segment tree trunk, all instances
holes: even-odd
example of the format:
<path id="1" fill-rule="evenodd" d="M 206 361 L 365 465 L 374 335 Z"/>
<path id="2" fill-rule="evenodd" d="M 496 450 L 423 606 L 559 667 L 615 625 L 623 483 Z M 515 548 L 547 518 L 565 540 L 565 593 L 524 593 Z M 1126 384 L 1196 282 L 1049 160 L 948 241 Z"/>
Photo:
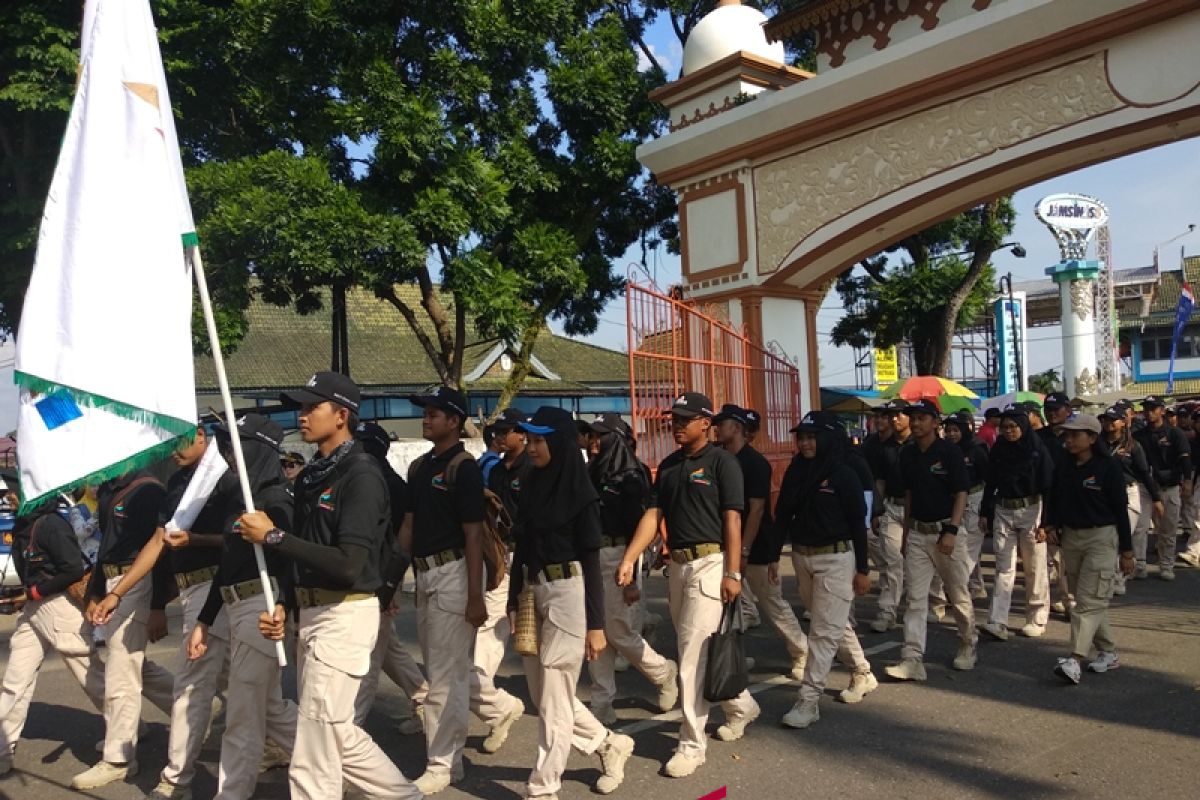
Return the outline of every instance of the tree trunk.
<path id="1" fill-rule="evenodd" d="M 527 328 L 523 333 L 509 377 L 501 389 L 495 409 L 487 420 L 489 424 L 494 421 L 502 410 L 506 409 L 511 401 L 519 392 L 524 382 L 531 372 L 531 364 L 533 349 L 537 339 L 544 327 L 542 323 L 535 323 Z"/>

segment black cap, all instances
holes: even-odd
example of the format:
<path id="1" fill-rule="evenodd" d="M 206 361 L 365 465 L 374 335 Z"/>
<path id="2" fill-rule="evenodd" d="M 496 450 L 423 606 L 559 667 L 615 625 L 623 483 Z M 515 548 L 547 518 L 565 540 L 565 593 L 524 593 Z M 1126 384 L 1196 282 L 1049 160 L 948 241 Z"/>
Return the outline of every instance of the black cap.
<path id="1" fill-rule="evenodd" d="M 1167 407 L 1165 410 L 1165 416 L 1177 416 L 1177 411 L 1175 407 Z"/>
<path id="2" fill-rule="evenodd" d="M 1042 406 L 1035 401 L 1024 401 L 1016 405 L 1017 408 L 1023 410 L 1026 414 L 1035 413 L 1041 414 Z"/>
<path id="3" fill-rule="evenodd" d="M 1025 402 L 1011 403 L 1005 405 L 999 412 L 1001 417 L 1022 417 L 1027 418 L 1030 412 L 1028 407 L 1028 401 Z"/>
<path id="4" fill-rule="evenodd" d="M 1133 403 L 1126 399 L 1120 399 L 1111 407 L 1118 410 L 1123 414 L 1124 414 L 1133 409 Z"/>
<path id="5" fill-rule="evenodd" d="M 990 407 L 984 411 L 984 415 L 985 419 L 990 419 L 994 417 L 999 417 L 1002 415 L 1002 411 L 1000 408 L 994 407 Z"/>
<path id="6" fill-rule="evenodd" d="M 327 371 L 315 373 L 303 388 L 281 393 L 280 398 L 283 403 L 294 406 L 330 401 L 342 406 L 357 414 L 359 410 L 361 396 L 358 386 L 348 377 L 340 373 Z"/>
<path id="7" fill-rule="evenodd" d="M 751 424 L 746 410 L 735 404 L 724 404 L 720 410 L 713 418 L 713 423 L 717 423 L 727 420 L 732 420 L 740 423 L 747 427 Z"/>
<path id="8" fill-rule="evenodd" d="M 965 410 L 961 410 L 945 417 L 943 421 L 943 425 L 949 424 L 962 426 L 964 429 L 969 430 L 973 427 L 973 418 L 971 414 Z"/>
<path id="9" fill-rule="evenodd" d="M 382 446 L 385 451 L 390 447 L 392 440 L 387 431 L 381 426 L 373 422 L 361 422 L 357 427 L 354 433 L 355 439 L 365 443 L 373 443 Z"/>
<path id="10" fill-rule="evenodd" d="M 1143 399 L 1142 404 L 1144 410 L 1152 407 L 1165 407 L 1166 404 L 1162 397 L 1154 395 L 1150 395 Z"/>
<path id="11" fill-rule="evenodd" d="M 682 417 L 691 418 L 701 416 L 710 418 L 714 416 L 712 401 L 705 395 L 697 392 L 686 392 L 675 399 L 669 410 L 670 414 Z"/>
<path id="12" fill-rule="evenodd" d="M 933 400 L 923 398 L 907 405 L 906 413 L 911 416 L 915 414 L 927 414 L 936 418 L 940 418 L 940 410 Z"/>
<path id="13" fill-rule="evenodd" d="M 459 415 L 464 421 L 468 417 L 467 400 L 462 393 L 448 386 L 438 386 L 429 394 L 409 396 L 409 400 L 415 405 L 422 407 L 433 407 Z"/>
<path id="14" fill-rule="evenodd" d="M 281 461 L 286 464 L 298 466 L 303 466 L 307 461 L 301 453 L 294 451 L 287 451 L 281 457 Z"/>
<path id="15" fill-rule="evenodd" d="M 630 427 L 621 416 L 615 413 L 608 412 L 597 416 L 589 425 L 590 431 L 600 434 L 613 433 L 617 433 L 627 438 L 631 436 L 632 432 Z"/>
<path id="16" fill-rule="evenodd" d="M 761 415 L 756 410 L 747 408 L 743 410 L 745 413 L 747 430 L 751 432 L 759 430 L 761 423 Z"/>
<path id="17" fill-rule="evenodd" d="M 1046 395 L 1042 403 L 1043 407 L 1047 409 L 1051 408 L 1068 407 L 1071 405 L 1070 399 L 1064 392 L 1053 392 Z"/>
<path id="18" fill-rule="evenodd" d="M 899 398 L 894 398 L 875 408 L 875 413 L 884 414 L 895 414 L 899 413 L 908 414 L 909 404 L 908 402 Z"/>
<path id="19" fill-rule="evenodd" d="M 284 437 L 284 430 L 279 424 L 261 415 L 254 413 L 249 413 L 238 418 L 235 426 L 241 439 L 262 441 L 278 451 Z M 215 430 L 218 435 L 228 438 L 230 434 L 229 427 L 223 423 L 215 425 Z"/>
<path id="20" fill-rule="evenodd" d="M 837 417 L 833 412 L 819 411 L 813 411 L 808 413 L 801 419 L 800 423 L 791 429 L 791 433 L 817 433 L 821 431 L 826 431 L 845 435 L 845 431 Z"/>
<path id="21" fill-rule="evenodd" d="M 576 422 L 571 413 L 561 408 L 549 406 L 541 406 L 530 418 L 517 424 L 519 428 L 528 432 L 543 436 L 558 432 L 568 432 L 576 429 Z"/>
<path id="22" fill-rule="evenodd" d="M 1125 419 L 1124 411 L 1116 405 L 1114 405 L 1105 409 L 1099 414 L 1097 415 L 1099 419 L 1121 420 Z"/>
<path id="23" fill-rule="evenodd" d="M 528 420 L 528 415 L 514 408 L 508 408 L 503 411 L 492 424 L 497 432 L 515 429 L 520 423 Z"/>

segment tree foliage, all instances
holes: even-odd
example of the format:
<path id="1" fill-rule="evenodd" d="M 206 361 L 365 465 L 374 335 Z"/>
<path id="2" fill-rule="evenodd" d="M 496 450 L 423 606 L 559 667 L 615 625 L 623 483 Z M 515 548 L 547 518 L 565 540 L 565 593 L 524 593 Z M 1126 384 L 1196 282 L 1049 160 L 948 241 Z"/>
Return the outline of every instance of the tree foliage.
<path id="1" fill-rule="evenodd" d="M 994 199 L 909 236 L 840 275 L 835 285 L 848 311 L 831 331 L 831 340 L 838 345 L 887 347 L 907 340 L 912 345 L 917 373 L 948 376 L 955 330 L 973 325 L 996 294 L 992 256 L 1012 230 L 1016 214 L 1009 197 Z"/>
<path id="2" fill-rule="evenodd" d="M 1061 390 L 1062 386 L 1061 376 L 1056 369 L 1051 368 L 1042 372 L 1029 376 L 1029 390 L 1043 394 L 1047 394 Z"/>

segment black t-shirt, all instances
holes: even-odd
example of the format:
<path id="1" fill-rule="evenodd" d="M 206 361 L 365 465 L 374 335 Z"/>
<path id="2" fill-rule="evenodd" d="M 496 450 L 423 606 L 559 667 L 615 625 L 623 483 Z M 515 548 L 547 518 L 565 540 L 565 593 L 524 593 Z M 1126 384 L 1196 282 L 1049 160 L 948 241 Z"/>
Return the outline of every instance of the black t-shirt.
<path id="1" fill-rule="evenodd" d="M 772 471 L 769 460 L 747 443 L 735 455 L 743 474 L 745 507 L 742 514 L 743 530 L 749 510 L 749 500 L 758 499 L 763 501 L 764 508 L 763 515 L 755 540 L 752 544 L 748 560 L 750 564 L 763 565 L 773 563 L 779 556 L 770 532 L 773 528 L 770 502 Z"/>
<path id="2" fill-rule="evenodd" d="M 741 512 L 744 508 L 744 481 L 736 458 L 724 450 L 708 444 L 695 455 L 689 456 L 680 448 L 661 462 L 654 488 L 654 506 L 661 510 L 666 522 L 668 547 L 674 549 L 709 543 L 724 544 L 723 512 L 731 510 Z"/>
<path id="3" fill-rule="evenodd" d="M 911 520 L 928 523 L 949 519 L 952 514 L 956 492 L 966 492 L 970 488 L 969 477 L 960 448 L 942 439 L 935 439 L 924 453 L 914 441 L 910 447 L 903 448 L 900 454 L 900 465 L 903 474 L 905 490 L 911 493 Z"/>
<path id="4" fill-rule="evenodd" d="M 979 439 L 974 439 L 968 447 L 962 448 L 964 463 L 968 471 L 970 487 L 982 487 L 986 481 L 988 462 L 988 449 Z"/>
<path id="5" fill-rule="evenodd" d="M 876 439 L 875 444 L 864 448 L 864 454 L 875 480 L 884 482 L 884 497 L 897 502 L 902 501 L 905 490 L 904 478 L 900 461 L 900 455 L 912 441 L 911 436 L 902 443 L 892 436 L 886 439 Z M 883 508 L 873 509 L 873 514 L 877 516 L 883 513 Z"/>
<path id="6" fill-rule="evenodd" d="M 1184 432 L 1165 423 L 1156 428 L 1148 425 L 1137 434 L 1138 440 L 1142 445 L 1148 462 L 1160 487 L 1174 487 L 1191 474 L 1191 447 Z"/>
<path id="7" fill-rule="evenodd" d="M 99 521 L 102 535 L 94 572 L 88 586 L 89 594 L 94 597 L 104 597 L 106 580 L 102 566 L 107 565 L 121 566 L 130 564 L 156 531 L 160 512 L 166 495 L 164 486 L 156 480 L 145 481 L 128 491 L 134 481 L 152 477 L 149 472 L 143 470 L 103 483 L 97 491 Z M 151 607 L 161 608 L 166 602 L 163 565 L 168 562 L 160 561 L 154 572 L 154 596 Z"/>
<path id="8" fill-rule="evenodd" d="M 600 499 L 601 531 L 603 535 L 628 540 L 632 538 L 638 524 L 643 515 L 649 498 L 646 484 L 641 476 L 626 473 L 619 481 L 603 483 L 597 489 Z"/>
<path id="9" fill-rule="evenodd" d="M 192 525 L 190 532 L 201 534 L 221 534 L 231 494 L 218 485 Z M 221 560 L 221 547 L 189 547 L 179 549 L 169 549 L 172 572 L 177 574 L 191 572 L 205 568 L 217 566 Z M 158 527 L 163 527 L 173 516 L 194 473 L 195 468 L 185 468 L 176 471 L 167 481 L 165 498 L 158 517 Z M 233 492 L 237 497 L 239 508 L 242 501 L 239 493 Z"/>
<path id="10" fill-rule="evenodd" d="M 52 509 L 20 517 L 16 520 L 13 528 L 12 559 L 21 584 L 30 590 L 35 590 L 41 599 L 45 599 L 64 590 L 83 575 L 85 570 L 80 549 L 71 525 Z"/>
<path id="11" fill-rule="evenodd" d="M 324 480 L 306 489 L 298 480 L 295 489 L 294 524 L 295 535 L 302 540 L 328 547 L 351 544 L 365 548 L 369 554 L 360 573 L 351 586 L 330 586 L 328 578 L 317 569 L 296 561 L 296 586 L 312 588 L 329 588 L 358 592 L 375 592 L 381 584 L 379 556 L 389 533 L 391 514 L 388 487 L 374 457 L 367 455 L 359 443 L 355 443 Z"/>
<path id="12" fill-rule="evenodd" d="M 227 504 L 227 516 L 223 529 L 223 547 L 220 551 L 221 558 L 217 583 L 223 587 L 259 578 L 259 574 L 252 544 L 245 541 L 239 533 L 234 530 L 233 523 L 244 513 L 240 497 L 234 502 Z M 293 531 L 294 513 L 294 501 L 288 483 L 278 483 L 266 487 L 254 494 L 257 508 L 267 514 L 276 527 L 284 531 Z M 277 578 L 285 576 L 287 559 L 272 547 L 263 547 L 269 574 Z"/>
<path id="13" fill-rule="evenodd" d="M 814 496 L 787 504 L 796 511 L 786 520 L 780 520 L 780 525 L 791 544 L 811 547 L 823 547 L 842 541 L 851 541 L 854 546 L 857 571 L 865 573 L 869 570 L 867 545 L 865 492 L 856 471 L 848 464 L 842 464 L 834 468 L 827 478 L 818 485 Z"/>
<path id="14" fill-rule="evenodd" d="M 413 517 L 412 552 L 413 557 L 427 557 L 449 549 L 463 550 L 465 546 L 464 524 L 482 522 L 485 515 L 482 474 L 475 460 L 469 457 L 460 459 L 454 471 L 454 481 L 452 486 L 446 473 L 449 463 L 466 450 L 460 442 L 441 454 L 428 453 L 410 470 L 409 493 Z M 500 469 L 498 464 L 493 471 Z"/>
<path id="15" fill-rule="evenodd" d="M 492 467 L 488 479 L 488 488 L 499 497 L 511 519 L 516 520 L 523 485 L 525 484 L 532 466 L 528 456 L 522 451 L 513 462 L 499 461 Z"/>
<path id="16" fill-rule="evenodd" d="M 1132 550 L 1131 530 L 1127 508 L 1128 501 L 1123 469 L 1117 461 L 1109 457 L 1094 456 L 1081 466 L 1072 458 L 1061 459 L 1055 472 L 1053 488 L 1048 494 L 1044 517 L 1047 524 L 1058 527 L 1077 528 L 1088 528 L 1112 525 L 1117 529 L 1120 552 Z"/>

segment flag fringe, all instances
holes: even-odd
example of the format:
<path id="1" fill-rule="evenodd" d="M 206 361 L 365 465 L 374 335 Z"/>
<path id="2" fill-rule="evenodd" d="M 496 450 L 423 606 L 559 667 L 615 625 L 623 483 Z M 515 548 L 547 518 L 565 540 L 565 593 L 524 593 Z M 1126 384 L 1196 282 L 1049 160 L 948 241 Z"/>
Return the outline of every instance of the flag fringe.
<path id="1" fill-rule="evenodd" d="M 177 448 L 180 437 L 175 437 L 132 455 L 113 464 L 80 477 L 30 500 L 22 498 L 17 515 L 22 515 L 50 501 L 56 501 L 61 493 L 69 493 L 82 486 L 89 485 L 97 485 L 111 479 L 119 477 L 131 471 L 143 468 L 159 462 L 171 455 Z"/>
<path id="2" fill-rule="evenodd" d="M 107 412 L 119 417 L 150 426 L 156 427 L 177 437 L 193 435 L 196 427 L 194 422 L 161 414 L 120 401 L 115 400 L 37 377 L 17 370 L 14 375 L 16 385 L 33 393 L 48 394 L 61 390 L 68 392 L 77 404 Z"/>

